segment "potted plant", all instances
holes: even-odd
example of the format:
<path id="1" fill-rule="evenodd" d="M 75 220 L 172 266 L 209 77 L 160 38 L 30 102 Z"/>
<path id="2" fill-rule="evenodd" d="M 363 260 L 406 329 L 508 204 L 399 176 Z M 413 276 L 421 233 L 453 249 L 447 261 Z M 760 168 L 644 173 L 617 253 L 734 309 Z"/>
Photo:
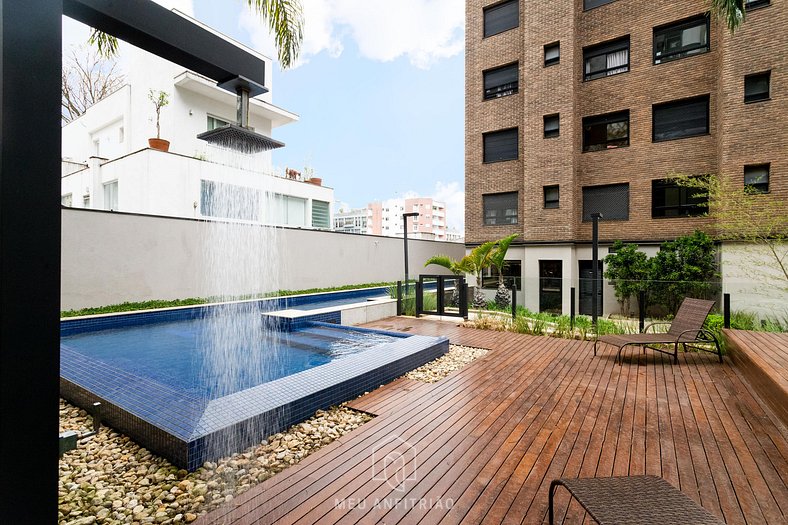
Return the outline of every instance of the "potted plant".
<path id="1" fill-rule="evenodd" d="M 169 148 L 170 142 L 160 138 L 160 117 L 161 109 L 169 103 L 169 94 L 164 91 L 157 91 L 150 89 L 148 97 L 154 105 L 156 116 L 156 126 L 157 134 L 156 138 L 149 138 L 148 140 L 150 148 L 166 152 Z"/>

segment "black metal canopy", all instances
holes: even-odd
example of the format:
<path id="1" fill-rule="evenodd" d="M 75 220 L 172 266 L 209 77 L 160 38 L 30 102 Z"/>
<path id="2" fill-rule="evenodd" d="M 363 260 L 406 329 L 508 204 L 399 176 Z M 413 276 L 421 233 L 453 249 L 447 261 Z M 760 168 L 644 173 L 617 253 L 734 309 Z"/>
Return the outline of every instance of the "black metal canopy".
<path id="1" fill-rule="evenodd" d="M 244 77 L 253 83 L 262 86 L 265 82 L 265 61 L 247 52 L 227 40 L 175 13 L 149 0 L 62 0 L 63 14 L 78 21 L 117 37 L 131 44 L 221 83 L 227 82 L 238 77 Z M 226 88 L 234 93 L 234 89 Z"/>

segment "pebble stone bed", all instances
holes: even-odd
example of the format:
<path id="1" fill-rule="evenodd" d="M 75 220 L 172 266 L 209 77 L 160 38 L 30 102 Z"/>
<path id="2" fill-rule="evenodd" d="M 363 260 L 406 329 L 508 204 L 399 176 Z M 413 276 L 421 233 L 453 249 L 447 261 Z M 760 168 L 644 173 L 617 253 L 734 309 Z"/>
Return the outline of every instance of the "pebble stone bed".
<path id="1" fill-rule="evenodd" d="M 180 469 L 136 444 L 127 437 L 103 425 L 98 434 L 80 441 L 76 450 L 66 453 L 59 461 L 59 525 L 124 524 L 163 524 L 190 523 L 206 512 L 223 504 L 232 502 L 233 498 L 372 419 L 370 415 L 340 405 L 317 413 L 310 419 L 264 440 L 260 445 L 216 462 L 208 462 L 193 473 Z M 408 373 L 407 378 L 433 383 L 488 352 L 481 349 L 450 345 L 450 351 L 440 358 Z M 61 399 L 60 406 L 60 431 L 73 430 L 86 433 L 91 427 L 91 417 L 84 411 Z"/>

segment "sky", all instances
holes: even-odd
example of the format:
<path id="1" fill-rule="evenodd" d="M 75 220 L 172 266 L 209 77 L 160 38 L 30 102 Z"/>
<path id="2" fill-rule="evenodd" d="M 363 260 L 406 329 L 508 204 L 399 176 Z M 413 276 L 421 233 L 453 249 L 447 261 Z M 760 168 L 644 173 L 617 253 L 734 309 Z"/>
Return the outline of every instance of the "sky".
<path id="1" fill-rule="evenodd" d="M 287 145 L 272 154 L 275 168 L 313 169 L 324 185 L 334 188 L 335 208 L 362 207 L 373 201 L 402 197 L 423 196 L 446 202 L 449 227 L 464 230 L 464 2 L 451 0 L 302 0 L 305 19 L 303 48 L 297 64 L 284 72 L 276 62 L 271 73 L 273 104 L 297 114 L 301 120 L 273 130 L 273 137 Z M 178 9 L 246 45 L 275 59 L 276 51 L 265 24 L 247 6 L 245 0 L 155 0 L 166 7 Z M 64 40 L 73 39 L 79 32 L 64 21 Z"/>

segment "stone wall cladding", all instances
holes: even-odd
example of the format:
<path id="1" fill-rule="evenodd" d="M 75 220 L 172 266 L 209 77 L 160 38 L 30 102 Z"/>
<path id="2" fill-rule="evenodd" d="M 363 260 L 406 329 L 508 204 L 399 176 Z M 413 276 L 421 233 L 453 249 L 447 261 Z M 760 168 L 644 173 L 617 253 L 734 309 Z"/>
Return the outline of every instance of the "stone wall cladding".
<path id="1" fill-rule="evenodd" d="M 709 4 L 702 0 L 651 2 L 643 0 L 620 0 L 583 12 L 583 0 L 542 0 L 521 5 L 520 27 L 483 39 L 483 8 L 498 1 L 466 0 L 466 243 L 473 245 L 517 231 L 525 242 L 591 240 L 591 224 L 582 222 L 582 190 L 583 186 L 628 182 L 630 186 L 629 220 L 604 222 L 599 232 L 602 240 L 652 241 L 674 238 L 698 228 L 709 229 L 712 225 L 708 218 L 651 219 L 651 181 L 663 178 L 672 171 L 692 174 L 717 173 L 734 176 L 743 183 L 743 165 L 771 163 L 770 194 L 763 197 L 787 202 L 788 136 L 788 99 L 785 92 L 788 81 L 788 8 L 781 2 L 749 12 L 743 27 L 732 37 L 719 21 L 711 19 L 710 52 L 656 65 L 652 56 L 653 27 L 705 13 Z M 710 96 L 710 131 L 709 135 L 652 143 L 652 105 L 699 95 Z M 582 153 L 582 117 L 628 109 L 630 113 L 630 146 L 595 152 Z M 583 47 L 624 36 L 630 35 L 630 72 L 583 82 Z M 520 158 L 516 161 L 482 164 L 482 132 L 515 126 L 520 128 Z M 508 226 L 483 226 L 482 194 L 503 191 L 520 191 L 519 224 Z M 483 102 L 482 70 L 519 60 L 520 78 L 518 94 Z M 743 104 L 744 75 L 771 69 L 771 100 L 750 104 Z M 543 139 L 543 115 L 560 113 L 560 137 Z M 543 209 L 543 185 L 560 184 L 560 208 Z M 543 66 L 543 45 L 557 41 L 562 45 L 560 65 Z"/>

